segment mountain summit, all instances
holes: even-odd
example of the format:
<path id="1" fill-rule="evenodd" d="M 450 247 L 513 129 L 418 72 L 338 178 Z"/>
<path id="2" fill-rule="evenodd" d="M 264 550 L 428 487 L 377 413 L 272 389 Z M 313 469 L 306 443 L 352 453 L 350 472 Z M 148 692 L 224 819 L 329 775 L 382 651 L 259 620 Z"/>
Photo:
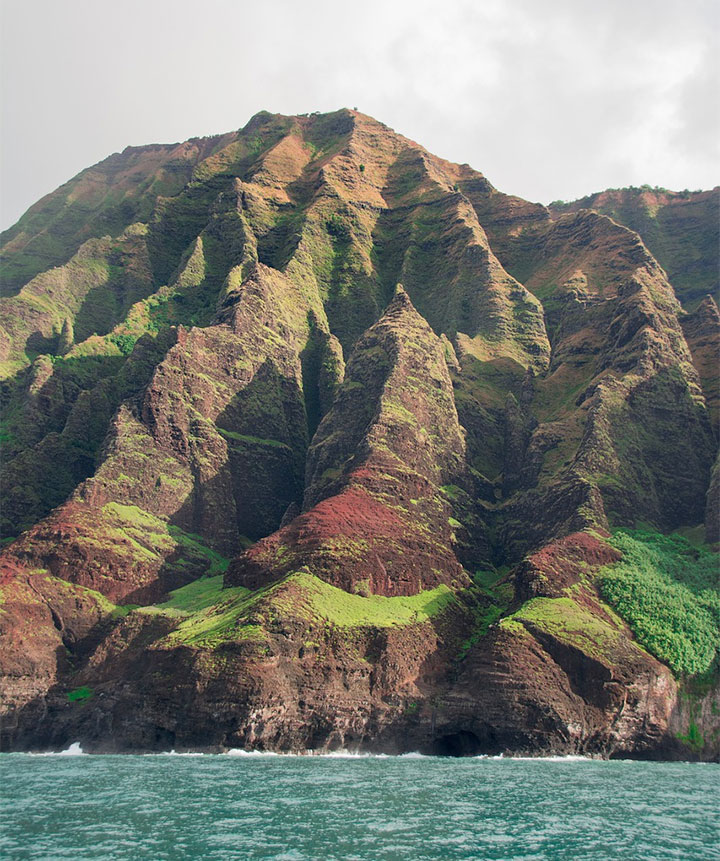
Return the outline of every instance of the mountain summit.
<path id="1" fill-rule="evenodd" d="M 443 753 L 584 753 L 608 756 L 720 757 L 718 561 L 720 346 L 715 226 L 720 189 L 696 194 L 624 189 L 549 208 L 503 194 L 474 169 L 442 160 L 366 115 L 344 110 L 292 117 L 260 112 L 238 133 L 128 149 L 97 164 L 38 202 L 1 239 L 0 360 L 4 489 L 0 666 L 3 678 L 2 749 L 56 749 L 79 739 L 86 750 L 227 749 L 301 750 L 342 748 Z"/>

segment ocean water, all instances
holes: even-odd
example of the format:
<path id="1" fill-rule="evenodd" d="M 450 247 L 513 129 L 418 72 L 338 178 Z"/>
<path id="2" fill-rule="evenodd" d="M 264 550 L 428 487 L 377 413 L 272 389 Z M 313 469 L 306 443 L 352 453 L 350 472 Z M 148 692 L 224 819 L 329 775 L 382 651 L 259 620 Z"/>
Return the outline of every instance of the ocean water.
<path id="1" fill-rule="evenodd" d="M 0 836 L 1 859 L 285 859 L 289 861 L 347 859 L 413 859 L 634 859 L 720 859 L 719 805 L 720 766 L 714 764 L 611 762 L 576 759 L 537 759 L 327 756 L 213 755 L 94 756 L 12 754 L 0 756 L 3 809 Z"/>

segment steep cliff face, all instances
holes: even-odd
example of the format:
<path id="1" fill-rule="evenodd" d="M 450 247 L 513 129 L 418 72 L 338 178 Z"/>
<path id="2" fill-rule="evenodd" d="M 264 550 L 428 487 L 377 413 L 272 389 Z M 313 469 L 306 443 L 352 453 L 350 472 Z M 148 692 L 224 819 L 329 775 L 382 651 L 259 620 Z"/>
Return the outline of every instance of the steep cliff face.
<path id="1" fill-rule="evenodd" d="M 705 294 L 711 294 L 717 303 L 720 299 L 720 256 L 717 240 L 717 223 L 720 212 L 720 186 L 708 191 L 689 191 L 675 192 L 657 188 L 643 187 L 599 192 L 573 202 L 551 204 L 550 208 L 555 214 L 586 209 L 601 213 L 639 233 L 655 258 L 665 270 L 684 308 L 691 311 L 701 302 Z"/>
<path id="2" fill-rule="evenodd" d="M 720 355 L 720 312 L 714 299 L 709 294 L 701 302 L 694 312 L 681 318 L 683 329 L 702 388 L 710 420 L 716 439 L 720 438 L 720 378 L 718 374 L 718 355 Z"/>
<path id="3" fill-rule="evenodd" d="M 53 747 L 80 738 L 91 750 L 245 746 L 278 749 L 358 746 L 398 752 L 581 752 L 629 756 L 718 756 L 717 643 L 720 636 L 716 564 L 717 518 L 718 313 L 712 297 L 696 303 L 695 284 L 682 281 L 689 246 L 668 241 L 669 224 L 707 223 L 699 198 L 690 218 L 677 195 L 655 201 L 660 233 L 608 209 L 610 197 L 552 210 L 501 194 L 473 169 L 444 162 L 369 117 L 345 110 L 325 115 L 289 117 L 261 113 L 239 132 L 175 145 L 129 149 L 84 172 L 35 206 L 3 237 L 0 318 L 5 502 L 2 528 L 11 541 L 2 554 L 3 745 L 9 749 Z M 696 239 L 697 277 L 706 271 L 703 240 Z"/>
<path id="4" fill-rule="evenodd" d="M 411 595 L 442 584 L 461 586 L 468 577 L 454 555 L 451 509 L 440 488 L 458 479 L 464 470 L 465 441 L 455 409 L 443 345 L 414 307 L 400 286 L 382 317 L 358 342 L 330 411 L 320 423 L 307 458 L 307 482 L 302 513 L 277 533 L 257 543 L 229 568 L 227 582 L 255 589 L 302 567 L 345 591 L 367 595 Z"/>
<path id="5" fill-rule="evenodd" d="M 689 317 L 683 312 L 666 277 L 637 234 L 596 213 L 584 210 L 552 220 L 538 207 L 506 198 L 484 183 L 467 181 L 467 193 L 497 247 L 499 259 L 542 303 L 551 350 L 548 372 L 533 377 L 505 408 L 510 436 L 505 445 L 504 491 L 511 477 L 511 494 L 503 528 L 519 554 L 547 539 L 579 528 L 649 522 L 669 531 L 686 520 L 699 523 L 716 441 L 708 420 L 712 417 L 717 366 L 709 371 L 708 355 L 716 356 L 718 346 L 705 305 Z M 694 334 L 697 358 L 691 355 L 680 321 Z M 672 467 L 677 451 L 688 451 L 681 475 Z M 531 511 L 536 505 L 544 506 L 545 518 L 533 518 Z M 543 533 L 528 532 L 528 524 L 535 522 Z M 686 450 L 688 432 L 696 442 Z M 703 322 L 693 324 L 696 314 Z"/>

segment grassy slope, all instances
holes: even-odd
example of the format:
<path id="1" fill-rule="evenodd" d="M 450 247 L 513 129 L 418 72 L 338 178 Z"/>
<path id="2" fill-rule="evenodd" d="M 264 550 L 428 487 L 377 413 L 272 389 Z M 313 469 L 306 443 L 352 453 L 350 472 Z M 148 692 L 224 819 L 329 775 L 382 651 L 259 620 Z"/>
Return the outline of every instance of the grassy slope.
<path id="1" fill-rule="evenodd" d="M 321 580 L 305 569 L 291 574 L 279 582 L 253 592 L 242 587 L 223 588 L 222 575 L 205 577 L 173 592 L 168 602 L 139 610 L 144 613 L 157 613 L 182 619 L 179 625 L 167 638 L 167 645 L 188 645 L 211 648 L 227 642 L 249 639 L 263 639 L 268 635 L 263 624 L 271 619 L 294 617 L 310 622 L 319 622 L 343 629 L 362 627 L 386 628 L 421 623 L 443 611 L 455 598 L 452 590 L 442 585 L 414 596 L 385 598 L 380 596 L 363 597 L 348 593 Z"/>
<path id="2" fill-rule="evenodd" d="M 223 573 L 228 561 L 201 545 L 197 537 L 179 533 L 171 527 L 174 540 L 194 555 L 205 554 L 209 566 L 206 575 L 174 591 L 165 603 L 137 609 L 142 613 L 157 613 L 178 619 L 179 625 L 167 638 L 164 644 L 214 648 L 226 642 L 267 638 L 266 621 L 293 618 L 343 629 L 399 627 L 422 623 L 438 615 L 460 599 L 444 585 L 409 597 L 359 596 L 336 588 L 302 569 L 269 586 L 252 592 L 242 587 L 223 588 Z M 603 598 L 629 624 L 639 644 L 668 665 L 676 675 L 698 675 L 712 668 L 720 642 L 720 597 L 717 554 L 703 547 L 694 547 L 684 536 L 618 529 L 609 542 L 624 554 L 620 562 L 601 568 L 596 580 Z M 471 591 L 475 596 L 475 623 L 468 639 L 460 644 L 460 660 L 496 621 L 504 628 L 518 631 L 527 624 L 599 658 L 608 654 L 624 634 L 621 621 L 608 607 L 607 618 L 596 617 L 571 590 L 562 598 L 533 598 L 509 615 L 503 616 L 512 599 L 511 588 L 503 572 L 478 571 Z M 116 607 L 103 598 L 103 610 L 117 617 L 134 608 Z"/>
<path id="3" fill-rule="evenodd" d="M 581 649 L 585 654 L 599 658 L 607 657 L 618 644 L 625 633 L 622 624 L 618 618 L 602 619 L 569 595 L 556 598 L 540 597 L 534 598 L 524 604 L 519 610 L 502 620 L 501 625 L 506 628 L 521 623 L 537 628 L 552 636 L 560 642 Z"/>
<path id="4" fill-rule="evenodd" d="M 676 535 L 666 536 L 653 532 L 618 530 L 609 542 L 623 553 L 622 561 L 602 569 L 598 578 L 601 594 L 629 624 L 640 643 L 671 668 L 676 675 L 697 675 L 713 667 L 720 645 L 720 581 L 717 555 L 704 548 L 693 547 L 687 539 Z"/>

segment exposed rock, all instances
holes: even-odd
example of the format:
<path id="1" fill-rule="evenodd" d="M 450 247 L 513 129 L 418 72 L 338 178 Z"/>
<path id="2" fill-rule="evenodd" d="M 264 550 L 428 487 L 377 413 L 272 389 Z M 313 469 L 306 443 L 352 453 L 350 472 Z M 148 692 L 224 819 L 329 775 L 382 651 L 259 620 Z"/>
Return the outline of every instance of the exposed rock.
<path id="1" fill-rule="evenodd" d="M 706 498 L 705 519 L 704 521 L 706 540 L 710 543 L 716 544 L 720 543 L 720 453 L 713 466 L 711 473 L 711 479 Z"/>
<path id="2" fill-rule="evenodd" d="M 359 341 L 347 366 L 345 378 L 332 407 L 321 423 L 308 456 L 304 513 L 279 532 L 255 545 L 231 566 L 227 581 L 255 589 L 302 566 L 347 591 L 386 595 L 410 595 L 442 583 L 461 585 L 467 578 L 452 552 L 450 509 L 439 488 L 457 477 L 463 469 L 464 435 L 458 423 L 442 344 L 413 306 L 401 286 L 380 320 Z"/>
<path id="3" fill-rule="evenodd" d="M 718 371 L 718 358 L 720 354 L 720 312 L 714 299 L 709 295 L 703 299 L 694 312 L 681 319 L 684 334 L 691 352 L 693 363 L 698 373 L 706 403 L 707 409 L 716 439 L 720 438 L 720 375 Z"/>
<path id="4" fill-rule="evenodd" d="M 600 192 L 570 203 L 551 204 L 552 212 L 564 212 L 582 209 L 593 209 L 638 232 L 649 249 L 666 271 L 669 279 L 684 307 L 691 311 L 707 292 L 713 294 L 716 302 L 720 300 L 720 259 L 717 240 L 717 223 L 720 212 L 720 186 L 708 191 L 689 191 L 675 192 L 657 188 L 641 187 Z"/>

